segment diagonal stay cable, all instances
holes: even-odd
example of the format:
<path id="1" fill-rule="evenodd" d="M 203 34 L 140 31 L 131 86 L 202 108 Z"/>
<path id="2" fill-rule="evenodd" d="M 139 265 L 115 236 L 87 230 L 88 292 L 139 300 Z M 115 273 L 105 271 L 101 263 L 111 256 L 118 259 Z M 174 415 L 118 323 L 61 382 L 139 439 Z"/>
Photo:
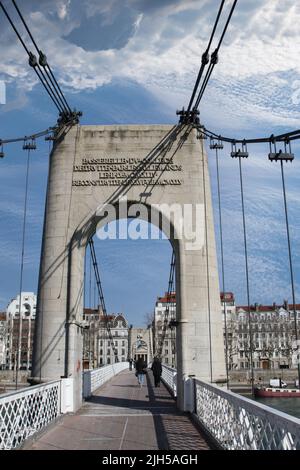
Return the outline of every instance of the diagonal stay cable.
<path id="1" fill-rule="evenodd" d="M 116 348 L 114 344 L 114 341 L 110 327 L 105 302 L 102 286 L 96 255 L 93 241 L 94 240 L 90 239 L 89 243 L 92 263 L 93 265 L 96 281 L 98 292 L 99 298 L 103 313 L 106 318 L 106 326 L 108 333 L 110 339 L 112 344 L 112 348 L 114 352 L 115 358 L 115 362 L 119 362 L 118 354 L 118 350 Z"/>
<path id="2" fill-rule="evenodd" d="M 167 299 L 167 304 L 164 316 L 164 320 L 163 329 L 158 346 L 158 354 L 157 352 L 158 357 L 162 357 L 162 352 L 163 344 L 165 339 L 166 331 L 168 326 L 169 314 L 170 306 L 172 299 L 172 293 L 174 290 L 174 286 L 175 264 L 176 266 L 175 259 L 175 253 L 173 249 L 171 258 L 170 269 L 168 286 Z"/>

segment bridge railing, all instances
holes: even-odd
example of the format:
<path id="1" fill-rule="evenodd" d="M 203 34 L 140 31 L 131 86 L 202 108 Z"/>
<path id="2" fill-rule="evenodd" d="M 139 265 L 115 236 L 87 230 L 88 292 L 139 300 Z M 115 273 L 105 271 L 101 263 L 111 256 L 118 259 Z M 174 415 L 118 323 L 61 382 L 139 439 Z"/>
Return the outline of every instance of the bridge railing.
<path id="1" fill-rule="evenodd" d="M 300 449 L 300 419 L 296 418 L 254 401 L 238 395 L 230 391 L 223 389 L 218 386 L 194 379 L 195 414 L 200 423 L 205 429 L 217 442 L 222 448 L 229 450 L 293 450 Z"/>
<path id="2" fill-rule="evenodd" d="M 85 398 L 90 397 L 93 391 L 94 391 L 106 382 L 115 375 L 124 370 L 129 368 L 129 362 L 119 362 L 114 364 L 104 366 L 100 368 L 86 371 L 83 372 L 83 397 Z"/>
<path id="3" fill-rule="evenodd" d="M 16 448 L 20 446 L 22 442 L 46 426 L 52 421 L 57 418 L 61 411 L 61 380 L 60 380 L 41 385 L 30 387 L 17 392 L 11 392 L 1 395 L 0 400 L 0 450 L 8 450 Z"/>
<path id="4" fill-rule="evenodd" d="M 161 378 L 168 388 L 175 398 L 177 395 L 177 370 L 164 364 L 162 364 L 162 373 Z"/>

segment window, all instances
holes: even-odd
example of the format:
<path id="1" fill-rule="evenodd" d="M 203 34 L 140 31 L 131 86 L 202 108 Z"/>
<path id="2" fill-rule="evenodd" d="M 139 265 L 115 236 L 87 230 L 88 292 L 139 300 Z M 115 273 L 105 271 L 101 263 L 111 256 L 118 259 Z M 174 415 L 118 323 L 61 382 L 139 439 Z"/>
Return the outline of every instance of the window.
<path id="1" fill-rule="evenodd" d="M 122 349 L 122 355 L 125 355 L 125 349 Z"/>
<path id="2" fill-rule="evenodd" d="M 165 353 L 167 356 L 168 354 L 168 350 L 166 348 Z"/>
<path id="3" fill-rule="evenodd" d="M 103 350 L 101 348 L 100 350 L 100 356 L 104 355 L 103 354 Z"/>
<path id="4" fill-rule="evenodd" d="M 122 346 L 125 346 L 125 342 L 126 341 L 122 340 Z"/>
<path id="5" fill-rule="evenodd" d="M 168 358 L 165 358 L 165 364 L 168 364 Z"/>
<path id="6" fill-rule="evenodd" d="M 107 355 L 110 355 L 110 349 L 107 349 Z"/>
<path id="7" fill-rule="evenodd" d="M 115 341 L 115 346 L 118 346 L 118 341 Z"/>
<path id="8" fill-rule="evenodd" d="M 110 364 L 110 358 L 108 356 L 107 360 L 107 364 Z"/>
<path id="9" fill-rule="evenodd" d="M 122 357 L 122 362 L 125 362 L 125 357 Z"/>

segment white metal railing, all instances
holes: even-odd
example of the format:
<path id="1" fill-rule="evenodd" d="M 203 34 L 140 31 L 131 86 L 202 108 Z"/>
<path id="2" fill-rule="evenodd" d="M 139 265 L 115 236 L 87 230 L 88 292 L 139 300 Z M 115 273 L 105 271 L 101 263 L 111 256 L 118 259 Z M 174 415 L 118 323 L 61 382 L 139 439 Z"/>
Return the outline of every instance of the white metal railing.
<path id="1" fill-rule="evenodd" d="M 83 373 L 83 397 L 85 398 L 90 397 L 93 391 L 94 391 L 106 382 L 112 377 L 122 371 L 129 368 L 129 362 L 118 362 L 118 363 L 107 365 L 97 369 L 85 371 Z"/>
<path id="2" fill-rule="evenodd" d="M 300 449 L 300 419 L 291 416 L 264 405 L 258 403 L 215 385 L 211 384 L 195 379 L 195 409 L 196 417 L 213 438 L 220 444 L 222 448 L 230 450 L 293 450 Z"/>
<path id="3" fill-rule="evenodd" d="M 177 370 L 164 364 L 162 364 L 162 373 L 161 378 L 163 381 L 167 386 L 171 392 L 176 398 L 177 394 Z"/>
<path id="4" fill-rule="evenodd" d="M 8 450 L 16 448 L 20 446 L 22 442 L 46 426 L 60 414 L 61 396 L 61 381 L 59 380 L 31 387 L 22 390 L 1 395 L 0 400 L 0 450 Z"/>

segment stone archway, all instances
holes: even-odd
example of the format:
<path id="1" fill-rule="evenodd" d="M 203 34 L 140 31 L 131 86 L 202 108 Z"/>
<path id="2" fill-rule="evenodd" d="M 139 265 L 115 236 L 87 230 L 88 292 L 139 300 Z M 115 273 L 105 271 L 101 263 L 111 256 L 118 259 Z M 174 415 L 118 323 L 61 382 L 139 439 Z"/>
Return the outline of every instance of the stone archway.
<path id="1" fill-rule="evenodd" d="M 225 378 L 225 367 L 221 313 L 210 190 L 207 162 L 202 143 L 196 137 L 196 131 L 176 130 L 170 126 L 75 126 L 56 144 L 51 156 L 46 205 L 39 283 L 32 377 L 32 381 L 39 382 L 63 377 L 73 377 L 75 408 L 80 406 L 82 393 L 82 332 L 80 323 L 83 309 L 83 284 L 84 256 L 87 243 L 97 227 L 117 218 L 140 216 L 145 219 L 151 215 L 151 223 L 157 226 L 168 235 L 176 254 L 177 328 L 178 384 L 178 403 L 180 408 L 184 409 L 184 381 L 190 375 L 195 375 L 201 379 L 215 381 Z M 204 201 L 203 176 L 206 182 L 209 274 L 208 281 L 206 274 L 206 252 L 203 240 L 190 241 L 180 235 L 183 223 L 180 213 L 184 216 L 194 210 L 201 215 Z M 204 234 L 204 218 L 197 230 Z M 128 208 L 129 214 L 122 214 L 124 201 Z M 208 286 L 210 293 L 210 308 L 208 308 Z"/>

